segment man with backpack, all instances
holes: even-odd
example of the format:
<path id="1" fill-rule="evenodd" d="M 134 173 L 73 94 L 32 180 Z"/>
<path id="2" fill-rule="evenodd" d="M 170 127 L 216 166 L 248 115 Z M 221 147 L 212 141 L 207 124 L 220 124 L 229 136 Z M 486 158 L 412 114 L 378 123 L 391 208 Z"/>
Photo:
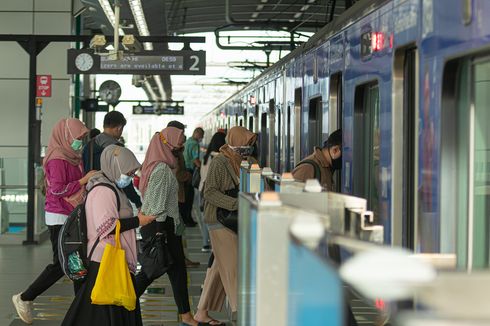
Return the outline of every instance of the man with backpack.
<path id="1" fill-rule="evenodd" d="M 332 178 L 333 172 L 342 168 L 342 130 L 338 129 L 332 133 L 324 143 L 323 148 L 315 147 L 314 152 L 298 163 L 292 173 L 294 178 L 299 181 L 305 181 L 309 179 L 317 179 L 323 187 L 330 191 L 334 191 Z"/>
<path id="2" fill-rule="evenodd" d="M 110 145 L 125 146 L 120 141 L 123 130 L 127 122 L 123 114 L 117 111 L 112 111 L 105 114 L 103 125 L 103 132 L 90 140 L 84 148 L 83 155 L 84 171 L 96 170 L 100 170 L 100 157 L 103 150 Z M 124 192 L 130 201 L 138 208 L 140 208 L 142 204 L 139 196 L 134 188 L 132 181 L 128 186 L 123 189 Z"/>

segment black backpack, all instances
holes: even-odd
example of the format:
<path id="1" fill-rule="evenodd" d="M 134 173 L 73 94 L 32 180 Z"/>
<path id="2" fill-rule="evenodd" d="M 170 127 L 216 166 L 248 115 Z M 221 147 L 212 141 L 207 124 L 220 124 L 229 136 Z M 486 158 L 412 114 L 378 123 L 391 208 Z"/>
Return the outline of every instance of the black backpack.
<path id="1" fill-rule="evenodd" d="M 84 148 L 82 157 L 83 159 L 84 169 L 85 171 L 96 170 L 100 170 L 100 161 L 101 153 L 103 152 L 104 148 L 96 143 L 95 138 L 94 136 L 87 144 Z"/>
<path id="2" fill-rule="evenodd" d="M 314 170 L 314 178 L 318 180 L 321 185 L 321 171 L 320 167 L 316 161 L 309 159 L 306 160 L 301 161 L 295 166 L 297 167 L 303 164 L 309 164 L 313 166 Z"/>
<path id="3" fill-rule="evenodd" d="M 58 238 L 58 256 L 63 272 L 72 280 L 84 280 L 87 274 L 90 260 L 95 249 L 99 242 L 100 238 L 96 240 L 89 255 L 87 257 L 87 245 L 88 241 L 87 234 L 87 225 L 85 205 L 88 192 L 85 201 L 77 206 L 70 214 L 61 229 Z M 93 187 L 90 191 L 99 186 L 104 186 L 110 188 L 116 195 L 118 212 L 120 208 L 120 200 L 116 190 L 111 184 L 105 183 L 99 183 Z"/>

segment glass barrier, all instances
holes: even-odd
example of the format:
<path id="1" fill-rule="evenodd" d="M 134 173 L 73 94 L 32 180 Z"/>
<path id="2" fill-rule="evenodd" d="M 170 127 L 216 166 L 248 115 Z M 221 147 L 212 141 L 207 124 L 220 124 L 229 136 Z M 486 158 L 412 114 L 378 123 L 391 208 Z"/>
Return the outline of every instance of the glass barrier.
<path id="1" fill-rule="evenodd" d="M 27 147 L 13 146 L 0 146 L 0 152 L 4 156 L 0 158 L 0 237 L 7 235 L 20 235 L 24 240 L 27 230 L 27 203 L 28 199 L 27 184 Z M 38 235 L 47 229 L 44 222 L 44 197 L 41 193 L 39 187 L 36 187 L 35 195 L 35 222 L 34 229 L 35 235 Z M 42 167 L 36 168 L 36 180 L 41 179 L 42 175 Z"/>

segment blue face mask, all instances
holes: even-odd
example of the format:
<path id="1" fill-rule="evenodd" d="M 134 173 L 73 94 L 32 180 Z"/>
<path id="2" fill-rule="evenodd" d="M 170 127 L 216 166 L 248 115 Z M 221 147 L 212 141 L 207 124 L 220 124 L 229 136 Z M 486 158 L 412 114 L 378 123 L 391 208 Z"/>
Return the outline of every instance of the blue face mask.
<path id="1" fill-rule="evenodd" d="M 127 175 L 121 174 L 119 178 L 116 180 L 116 184 L 118 188 L 122 189 L 127 187 L 131 182 L 132 178 L 131 177 Z"/>
<path id="2" fill-rule="evenodd" d="M 72 143 L 71 144 L 71 148 L 75 151 L 77 152 L 81 150 L 83 146 L 83 142 L 82 140 L 74 139 Z"/>

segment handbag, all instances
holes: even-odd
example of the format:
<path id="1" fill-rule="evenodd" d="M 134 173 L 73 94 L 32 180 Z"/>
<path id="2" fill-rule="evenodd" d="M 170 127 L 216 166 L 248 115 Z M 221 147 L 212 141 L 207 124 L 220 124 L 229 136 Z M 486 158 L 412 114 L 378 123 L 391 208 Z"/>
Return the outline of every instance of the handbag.
<path id="1" fill-rule="evenodd" d="M 198 167 L 196 167 L 193 172 L 191 183 L 194 188 L 199 188 L 200 183 L 201 179 L 200 168 Z"/>
<path id="2" fill-rule="evenodd" d="M 231 211 L 224 208 L 218 207 L 216 213 L 218 222 L 227 228 L 238 234 L 238 210 Z M 235 183 L 235 188 L 227 190 L 224 194 L 231 197 L 238 198 L 239 186 Z"/>
<path id="3" fill-rule="evenodd" d="M 129 311 L 136 309 L 136 295 L 125 256 L 125 251 L 121 249 L 120 238 L 120 223 L 118 219 L 116 222 L 115 241 L 115 247 L 110 244 L 106 244 L 95 283 L 91 293 L 91 298 L 92 304 L 103 305 L 111 305 L 122 306 Z"/>
<path id="4" fill-rule="evenodd" d="M 165 274 L 170 269 L 174 262 L 167 245 L 167 238 L 165 233 L 157 233 L 148 240 L 144 242 L 139 259 L 143 271 L 149 280 L 154 280 Z"/>

